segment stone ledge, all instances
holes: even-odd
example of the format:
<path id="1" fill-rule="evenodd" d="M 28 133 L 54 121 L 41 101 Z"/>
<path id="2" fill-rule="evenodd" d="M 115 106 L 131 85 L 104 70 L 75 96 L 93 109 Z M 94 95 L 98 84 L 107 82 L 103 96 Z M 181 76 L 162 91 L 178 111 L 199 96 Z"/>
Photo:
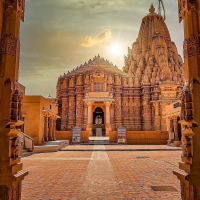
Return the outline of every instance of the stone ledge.
<path id="1" fill-rule="evenodd" d="M 67 147 L 65 146 L 69 145 L 69 140 L 59 140 L 57 141 L 52 141 L 46 142 L 41 146 L 34 146 L 34 153 L 41 153 L 52 152 L 56 152 L 60 150 L 62 148 Z"/>

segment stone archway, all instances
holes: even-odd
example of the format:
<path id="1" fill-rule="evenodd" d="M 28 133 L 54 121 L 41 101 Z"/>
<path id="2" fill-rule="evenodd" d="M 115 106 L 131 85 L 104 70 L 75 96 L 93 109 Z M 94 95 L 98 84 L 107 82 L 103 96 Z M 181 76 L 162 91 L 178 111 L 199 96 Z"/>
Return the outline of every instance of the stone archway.
<path id="1" fill-rule="evenodd" d="M 93 124 L 97 124 L 101 125 L 104 124 L 104 112 L 102 108 L 101 107 L 97 107 L 93 113 Z"/>

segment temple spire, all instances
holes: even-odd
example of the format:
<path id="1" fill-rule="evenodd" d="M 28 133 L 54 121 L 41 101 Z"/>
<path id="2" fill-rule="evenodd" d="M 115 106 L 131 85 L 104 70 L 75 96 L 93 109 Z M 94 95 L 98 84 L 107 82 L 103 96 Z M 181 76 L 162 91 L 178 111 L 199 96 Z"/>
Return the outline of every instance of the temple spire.
<path id="1" fill-rule="evenodd" d="M 154 13 L 155 11 L 155 9 L 152 2 L 150 9 L 149 7 L 149 11 L 150 13 Z"/>

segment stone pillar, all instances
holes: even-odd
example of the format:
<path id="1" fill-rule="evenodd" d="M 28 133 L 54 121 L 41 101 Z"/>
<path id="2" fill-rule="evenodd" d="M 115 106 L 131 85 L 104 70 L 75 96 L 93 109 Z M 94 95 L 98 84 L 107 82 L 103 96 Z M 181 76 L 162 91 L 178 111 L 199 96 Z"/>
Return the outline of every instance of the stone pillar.
<path id="1" fill-rule="evenodd" d="M 105 102 L 106 108 L 106 135 L 108 136 L 109 135 L 109 131 L 111 131 L 111 121 L 110 117 L 111 119 L 110 110 L 110 106 L 112 102 L 108 101 Z"/>
<path id="2" fill-rule="evenodd" d="M 134 130 L 134 119 L 133 104 L 133 90 L 129 90 L 129 99 L 128 103 L 129 103 L 128 109 L 129 113 L 129 130 Z"/>
<path id="3" fill-rule="evenodd" d="M 92 135 L 92 129 L 93 119 L 92 106 L 92 102 L 90 101 L 85 102 L 87 103 L 87 109 L 88 107 L 87 112 L 88 119 L 87 124 L 87 129 L 86 127 L 87 131 L 89 131 L 89 134 Z"/>
<path id="4" fill-rule="evenodd" d="M 122 125 L 122 118 L 121 103 L 121 94 L 115 94 L 115 111 L 114 109 L 115 113 L 115 124 L 116 128 L 119 127 L 123 126 Z"/>
<path id="5" fill-rule="evenodd" d="M 106 124 L 109 125 L 110 125 L 110 108 L 111 102 L 106 101 L 105 103 L 106 107 Z"/>
<path id="6" fill-rule="evenodd" d="M 175 139 L 174 137 L 175 141 L 179 141 L 178 132 L 178 118 L 176 115 L 174 118 L 173 116 L 173 121 L 174 133 Z"/>
<path id="7" fill-rule="evenodd" d="M 76 104 L 76 127 L 83 128 L 84 112 L 83 97 L 83 95 L 79 93 L 78 95 L 77 93 Z"/>
<path id="8" fill-rule="evenodd" d="M 48 125 L 48 116 L 44 116 L 44 141 L 48 141 L 48 128 L 49 130 Z"/>
<path id="9" fill-rule="evenodd" d="M 174 173 L 180 181 L 181 189 L 181 196 L 183 200 L 196 200 L 200 199 L 200 172 L 199 168 L 200 164 L 200 155 L 199 157 L 200 148 L 200 102 L 200 53 L 199 49 L 200 45 L 200 22 L 200 0 L 189 0 L 187 1 L 181 0 L 178 1 L 179 11 L 179 17 L 180 21 L 184 20 L 184 62 L 185 76 L 186 82 L 183 88 L 181 96 L 181 120 L 180 120 L 182 127 L 182 146 L 181 144 L 182 151 L 181 158 L 182 162 L 179 163 L 179 170 L 174 172 Z"/>
<path id="10" fill-rule="evenodd" d="M 83 128 L 85 131 L 87 126 L 88 120 L 88 116 L 87 118 L 88 112 L 88 108 L 86 103 L 84 101 L 84 122 L 83 125 L 84 123 Z"/>
<path id="11" fill-rule="evenodd" d="M 48 139 L 49 141 L 53 141 L 53 125 L 54 125 L 53 121 L 53 117 L 49 117 L 49 126 L 48 135 Z"/>
<path id="12" fill-rule="evenodd" d="M 168 117 L 167 119 L 166 117 L 166 122 L 168 134 L 169 134 L 168 145 L 172 145 L 171 144 L 174 140 L 174 135 L 172 127 L 173 126 L 172 119 Z"/>
<path id="13" fill-rule="evenodd" d="M 154 126 L 155 131 L 161 131 L 161 121 L 160 110 L 160 106 L 159 102 L 155 101 L 154 103 L 153 101 L 153 104 L 155 111 Z"/>
<path id="14" fill-rule="evenodd" d="M 141 113 L 142 115 L 141 108 L 141 99 L 140 88 L 134 88 L 134 120 L 135 130 L 139 130 L 138 131 L 142 130 L 142 124 Z"/>
<path id="15" fill-rule="evenodd" d="M 45 141 L 45 139 L 44 136 L 45 138 L 44 133 L 44 126 L 45 120 L 45 116 L 43 116 L 42 125 L 42 143 L 46 142 Z"/>
<path id="16" fill-rule="evenodd" d="M 110 117 L 111 129 L 114 130 L 114 104 L 112 101 L 112 104 L 110 106 Z"/>
<path id="17" fill-rule="evenodd" d="M 69 101 L 68 103 L 68 97 L 64 96 L 63 98 L 62 96 L 62 107 L 61 122 L 61 130 L 67 130 L 67 120 L 68 114 L 67 116 L 68 112 L 68 105 Z"/>
<path id="18" fill-rule="evenodd" d="M 56 139 L 55 133 L 56 131 L 56 119 L 58 118 L 54 118 L 53 121 L 53 127 L 52 138 L 54 142 Z"/>
<path id="19" fill-rule="evenodd" d="M 18 135 L 20 132 L 17 127 L 23 125 L 23 123 L 21 120 L 21 107 L 23 95 L 23 92 L 21 91 L 17 81 L 18 81 L 19 56 L 20 50 L 19 34 L 20 20 L 23 20 L 24 12 L 24 0 L 20 1 L 14 0 L 13 1 L 3 0 L 0 4 L 0 49 L 0 118 L 0 200 L 21 200 L 21 183 L 24 178 L 28 173 L 27 171 L 23 170 L 23 164 L 21 160 L 21 153 L 22 149 L 20 140 Z"/>
<path id="20" fill-rule="evenodd" d="M 69 97 L 69 108 L 68 123 L 68 129 L 70 129 L 70 130 L 74 127 L 75 127 L 76 107 L 76 101 L 75 94 L 71 94 Z"/>
<path id="21" fill-rule="evenodd" d="M 144 85 L 143 88 L 143 110 L 142 108 L 143 114 L 143 130 L 146 131 L 151 131 L 152 129 L 152 106 L 150 104 L 150 94 L 151 90 L 150 86 Z"/>
<path id="22" fill-rule="evenodd" d="M 121 98 L 122 94 L 121 77 L 119 75 L 115 75 L 114 80 L 114 92 L 115 106 L 115 110 L 114 108 L 115 114 L 115 127 L 117 130 L 117 128 L 122 126 L 122 102 Z"/>
<path id="23" fill-rule="evenodd" d="M 91 128 L 92 124 L 92 102 L 87 102 L 88 108 L 88 126 L 90 126 Z"/>
<path id="24" fill-rule="evenodd" d="M 128 96 L 128 90 L 127 88 L 123 88 L 122 99 L 122 123 L 124 128 L 125 126 L 127 130 L 128 129 L 129 123 L 129 104 L 128 99 L 129 101 Z"/>

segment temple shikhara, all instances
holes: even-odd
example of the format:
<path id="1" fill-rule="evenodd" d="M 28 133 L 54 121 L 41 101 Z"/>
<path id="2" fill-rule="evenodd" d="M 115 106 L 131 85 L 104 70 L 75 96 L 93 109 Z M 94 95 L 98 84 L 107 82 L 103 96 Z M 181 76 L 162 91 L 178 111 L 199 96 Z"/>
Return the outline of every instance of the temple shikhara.
<path id="1" fill-rule="evenodd" d="M 106 59 L 98 55 L 82 65 L 58 78 L 57 88 L 58 110 L 58 115 L 62 116 L 57 122 L 57 129 L 64 131 L 71 130 L 75 127 L 79 127 L 83 130 L 89 131 L 90 135 L 95 135 L 99 134 L 106 135 L 120 127 L 124 127 L 128 131 L 166 131 L 171 122 L 166 117 L 166 112 L 165 107 L 170 104 L 176 101 L 184 83 L 183 63 L 182 59 L 178 53 L 176 46 L 171 40 L 169 32 L 162 16 L 153 12 L 156 10 L 151 6 L 149 14 L 143 18 L 137 40 L 132 44 L 132 48 L 128 48 L 128 54 L 125 58 L 123 70 L 120 70 Z"/>

